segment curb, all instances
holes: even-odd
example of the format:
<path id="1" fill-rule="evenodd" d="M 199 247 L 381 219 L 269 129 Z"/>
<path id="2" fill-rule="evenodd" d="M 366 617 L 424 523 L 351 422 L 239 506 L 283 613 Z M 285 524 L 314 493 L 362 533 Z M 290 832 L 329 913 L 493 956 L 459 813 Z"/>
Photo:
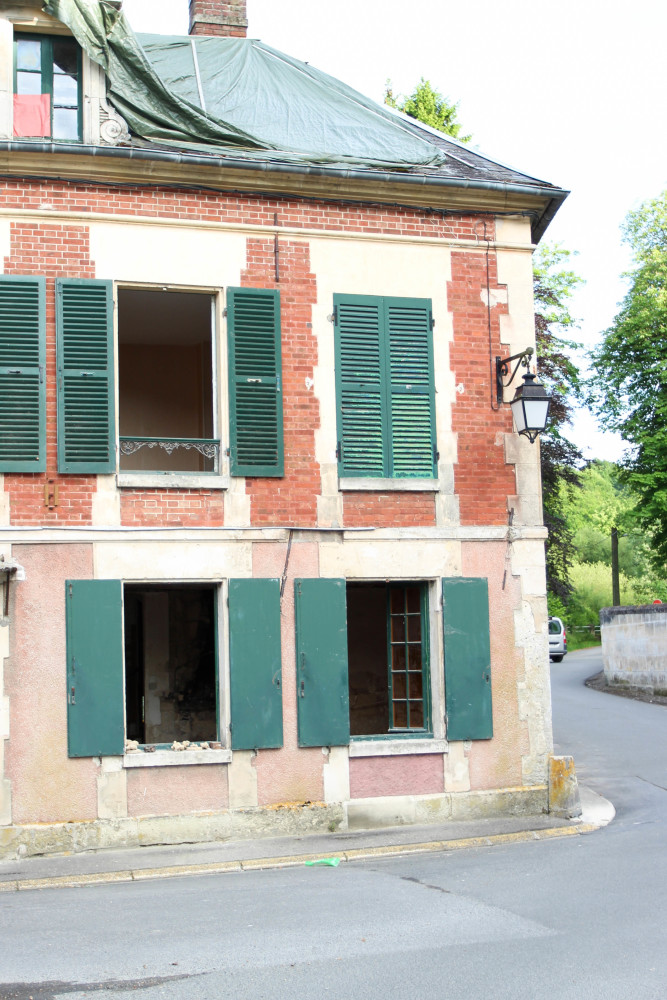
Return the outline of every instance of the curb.
<path id="1" fill-rule="evenodd" d="M 36 879 L 22 879 L 0 882 L 0 893 L 6 892 L 58 888 L 78 888 L 94 885 L 145 881 L 189 875 L 224 874 L 236 872 L 293 867 L 323 860 L 331 855 L 319 853 L 199 864 L 64 876 L 55 876 Z M 345 850 L 336 856 L 343 862 L 388 858 L 435 852 L 444 852 L 525 842 L 556 839 L 587 834 L 600 829 L 599 825 L 591 823 L 581 823 L 571 827 L 561 827 L 461 839 Z"/>

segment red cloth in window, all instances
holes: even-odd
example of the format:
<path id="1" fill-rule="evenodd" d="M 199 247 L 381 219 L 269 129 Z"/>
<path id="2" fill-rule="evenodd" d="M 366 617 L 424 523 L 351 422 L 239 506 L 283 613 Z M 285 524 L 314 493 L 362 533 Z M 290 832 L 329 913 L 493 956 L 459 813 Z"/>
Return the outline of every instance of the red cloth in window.
<path id="1" fill-rule="evenodd" d="M 14 137 L 49 137 L 51 133 L 51 118 L 50 97 L 47 93 L 43 95 L 14 95 Z"/>

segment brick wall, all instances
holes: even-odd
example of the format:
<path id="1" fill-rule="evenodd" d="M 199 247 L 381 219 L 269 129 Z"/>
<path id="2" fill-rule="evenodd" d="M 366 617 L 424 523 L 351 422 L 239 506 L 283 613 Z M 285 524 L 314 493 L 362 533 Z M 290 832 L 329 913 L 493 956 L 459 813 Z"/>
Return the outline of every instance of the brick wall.
<path id="1" fill-rule="evenodd" d="M 241 282 L 244 287 L 275 288 L 280 290 L 282 344 L 285 474 L 282 479 L 250 478 L 246 480 L 246 493 L 251 497 L 251 524 L 256 525 L 280 525 L 314 527 L 317 522 L 317 496 L 320 491 L 320 477 L 315 455 L 315 431 L 320 425 L 319 404 L 312 387 L 307 387 L 306 380 L 313 379 L 317 356 L 317 345 L 312 329 L 312 306 L 316 300 L 316 278 L 310 271 L 310 253 L 307 244 L 279 239 L 278 263 L 280 280 L 276 281 L 275 240 L 262 238 L 247 240 L 247 269 L 242 273 Z"/>
<path id="2" fill-rule="evenodd" d="M 133 489 L 121 491 L 121 523 L 126 526 L 178 527 L 205 526 L 217 527 L 224 525 L 224 506 L 223 495 L 220 491 L 200 490 L 188 490 Z"/>
<path id="3" fill-rule="evenodd" d="M 189 10 L 190 14 L 190 35 L 212 35 L 238 37 L 245 38 L 247 34 L 247 19 L 246 0 L 190 0 Z"/>
<path id="4" fill-rule="evenodd" d="M 47 445 L 46 473 L 4 474 L 5 489 L 10 499 L 10 519 L 13 524 L 59 524 L 64 523 L 91 524 L 92 498 L 96 490 L 96 476 L 59 476 L 57 470 L 57 433 L 55 294 L 55 279 L 59 277 L 90 278 L 95 277 L 95 269 L 89 253 L 89 235 L 87 227 L 61 224 L 46 225 L 32 222 L 11 224 L 10 255 L 4 259 L 4 273 L 18 275 L 38 275 L 46 277 L 46 426 Z"/>
<path id="5" fill-rule="evenodd" d="M 345 527 L 396 527 L 435 526 L 435 502 L 433 494 L 426 494 L 407 492 L 392 493 L 354 492 L 344 494 L 344 512 L 343 523 Z"/>
<path id="6" fill-rule="evenodd" d="M 507 349 L 500 346 L 500 313 L 508 311 L 505 303 L 493 304 L 490 311 L 491 330 L 489 335 L 489 311 L 487 307 L 487 255 L 453 252 L 452 257 L 452 280 L 448 284 L 448 300 L 453 319 L 454 337 L 450 355 L 456 382 L 464 384 L 464 392 L 456 397 L 452 415 L 453 430 L 458 436 L 458 461 L 455 467 L 455 491 L 460 499 L 461 524 L 504 524 L 507 519 L 507 497 L 516 494 L 515 468 L 504 461 L 504 433 L 512 430 L 512 418 L 509 406 L 496 407 L 495 376 L 495 356 L 507 357 Z M 494 290 L 498 290 L 496 253 L 491 251 L 488 256 L 488 277 L 492 304 Z M 493 220 L 487 220 L 489 238 L 493 239 Z"/>

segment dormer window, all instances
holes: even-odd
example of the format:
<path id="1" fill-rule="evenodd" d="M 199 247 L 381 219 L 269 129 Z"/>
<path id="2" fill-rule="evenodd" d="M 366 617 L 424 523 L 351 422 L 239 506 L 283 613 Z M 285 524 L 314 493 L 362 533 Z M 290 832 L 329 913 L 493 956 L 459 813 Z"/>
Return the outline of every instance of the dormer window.
<path id="1" fill-rule="evenodd" d="M 81 51 L 76 41 L 69 37 L 17 34 L 15 38 L 14 81 L 14 136 L 28 138 L 51 138 L 56 141 L 81 141 L 82 132 L 81 113 Z"/>

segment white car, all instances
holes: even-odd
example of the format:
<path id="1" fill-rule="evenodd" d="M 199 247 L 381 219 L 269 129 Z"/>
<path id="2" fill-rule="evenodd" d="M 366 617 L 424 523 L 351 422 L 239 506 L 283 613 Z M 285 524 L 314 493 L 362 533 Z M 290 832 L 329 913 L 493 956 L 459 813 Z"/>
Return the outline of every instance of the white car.
<path id="1" fill-rule="evenodd" d="M 549 653 L 551 661 L 560 662 L 567 653 L 567 639 L 565 627 L 561 619 L 557 617 L 550 617 L 548 623 L 549 645 Z"/>

